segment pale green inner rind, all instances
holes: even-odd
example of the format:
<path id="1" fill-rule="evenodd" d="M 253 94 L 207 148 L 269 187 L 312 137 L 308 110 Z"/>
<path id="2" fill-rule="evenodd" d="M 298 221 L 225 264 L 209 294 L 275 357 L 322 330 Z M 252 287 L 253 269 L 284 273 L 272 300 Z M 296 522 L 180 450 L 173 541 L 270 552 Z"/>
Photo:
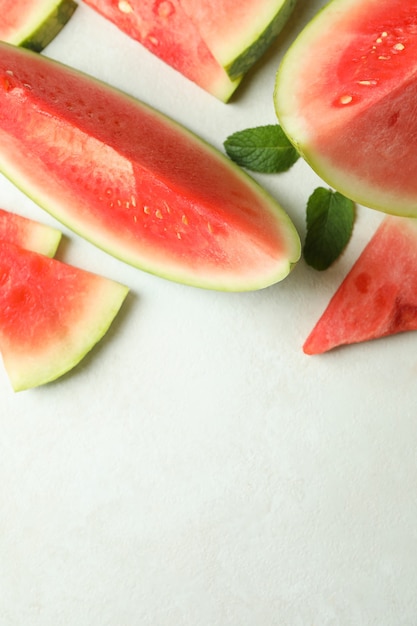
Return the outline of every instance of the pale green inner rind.
<path id="1" fill-rule="evenodd" d="M 40 223 L 34 223 L 29 232 L 25 244 L 26 248 L 45 255 L 49 257 L 54 257 L 63 234 L 59 230 Z"/>
<path id="2" fill-rule="evenodd" d="M 214 82 L 210 83 L 210 88 L 206 87 L 205 88 L 210 91 L 211 94 L 219 100 L 226 103 L 230 100 L 237 88 L 240 84 L 243 77 L 242 76 L 238 76 L 234 78 L 230 77 L 226 72 L 225 76 Z"/>
<path id="3" fill-rule="evenodd" d="M 335 167 L 333 163 L 325 157 L 305 148 L 303 157 L 315 172 L 329 185 L 341 193 L 355 202 L 378 211 L 393 215 L 407 217 L 417 217 L 417 203 L 416 196 L 402 193 L 402 191 L 392 192 L 377 185 L 371 185 L 361 177 L 339 167 Z"/>
<path id="4" fill-rule="evenodd" d="M 49 3 L 51 7 L 45 6 L 48 12 L 40 17 L 38 23 L 34 23 L 26 24 L 23 32 L 19 33 L 19 41 L 16 40 L 14 43 L 35 51 L 40 52 L 56 37 L 72 16 L 78 5 L 74 0 L 62 0 L 58 3 Z"/>
<path id="5" fill-rule="evenodd" d="M 6 350 L 2 350 L 2 355 L 5 367 L 14 391 L 18 392 L 42 385 L 57 379 L 74 368 L 101 339 L 106 333 L 121 307 L 128 293 L 128 288 L 120 284 L 100 276 L 100 282 L 95 281 L 94 286 L 77 320 L 72 320 L 73 324 L 69 331 L 61 341 L 51 340 L 50 345 L 44 345 L 41 351 L 22 353 L 10 346 Z"/>

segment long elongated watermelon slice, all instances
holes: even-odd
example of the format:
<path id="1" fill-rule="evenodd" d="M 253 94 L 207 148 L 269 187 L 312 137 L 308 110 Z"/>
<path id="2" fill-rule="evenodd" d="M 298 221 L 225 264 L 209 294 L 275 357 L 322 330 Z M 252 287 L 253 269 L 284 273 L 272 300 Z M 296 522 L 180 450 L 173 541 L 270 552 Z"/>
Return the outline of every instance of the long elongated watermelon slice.
<path id="1" fill-rule="evenodd" d="M 23 46 L 39 52 L 43 50 L 55 37 L 72 16 L 77 6 L 75 0 L 0 0 L 0 40 Z"/>
<path id="2" fill-rule="evenodd" d="M 332 0 L 306 27 L 289 49 L 278 71 L 275 93 L 276 111 L 284 131 L 308 162 L 331 186 L 364 205 L 390 213 L 408 216 L 417 216 L 417 156 L 414 139 L 417 135 L 417 118 L 415 111 L 417 92 L 417 0 Z"/>
<path id="3" fill-rule="evenodd" d="M 181 6 L 189 17 L 198 27 L 199 31 L 211 52 L 217 60 L 226 70 L 232 79 L 238 78 L 245 74 L 264 53 L 274 41 L 285 25 L 295 5 L 296 0 L 180 0 Z"/>
<path id="4" fill-rule="evenodd" d="M 401 332 L 417 329 L 417 219 L 390 216 L 385 218 L 332 298 L 328 306 L 308 337 L 304 345 L 304 352 L 311 355 L 325 352 L 338 346 L 370 340 Z"/>
<path id="5" fill-rule="evenodd" d="M 5 241 L 36 252 L 52 257 L 54 256 L 60 241 L 62 237 L 62 233 L 57 229 L 0 208 L 0 241 Z"/>
<path id="6" fill-rule="evenodd" d="M 19 391 L 44 384 L 57 378 L 72 369 L 105 334 L 128 293 L 127 287 L 113 281 L 4 241 L 0 241 L 0 349 L 6 370 L 14 390 Z"/>
<path id="7" fill-rule="evenodd" d="M 224 69 L 215 58 L 202 37 L 197 27 L 184 11 L 179 0 L 120 0 L 116 1 L 86 0 L 88 4 L 129 36 L 143 45 L 159 58 L 204 89 L 223 101 L 229 100 L 239 83 L 241 79 L 231 80 Z"/>
<path id="8" fill-rule="evenodd" d="M 299 257 L 300 241 L 294 226 L 285 212 L 257 183 L 226 157 L 178 124 L 138 101 L 102 83 L 40 55 L 3 43 L 0 47 L 0 170 L 43 207 L 69 227 L 115 256 L 142 269 L 170 279 L 201 287 L 235 291 L 261 288 L 285 278 Z"/>

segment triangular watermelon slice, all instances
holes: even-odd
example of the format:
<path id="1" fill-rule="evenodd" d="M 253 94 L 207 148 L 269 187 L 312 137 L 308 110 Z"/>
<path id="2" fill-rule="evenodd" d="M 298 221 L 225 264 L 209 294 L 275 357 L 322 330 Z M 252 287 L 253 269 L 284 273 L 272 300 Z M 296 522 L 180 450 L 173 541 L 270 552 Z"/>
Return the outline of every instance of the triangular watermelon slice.
<path id="1" fill-rule="evenodd" d="M 57 229 L 3 209 L 0 209 L 0 241 L 5 241 L 50 257 L 54 256 L 62 236 L 62 233 Z"/>
<path id="2" fill-rule="evenodd" d="M 0 11 L 1 15 L 0 26 L 0 40 L 32 49 L 38 52 L 42 51 L 55 37 L 72 16 L 77 7 L 77 3 L 73 0 L 0 0 Z"/>
<path id="3" fill-rule="evenodd" d="M 44 384 L 57 378 L 73 368 L 104 335 L 120 308 L 128 292 L 127 287 L 111 280 L 0 240 L 0 349 L 13 389 L 18 391 Z"/>
<path id="4" fill-rule="evenodd" d="M 417 219 L 393 217 L 385 218 L 342 283 L 304 344 L 303 349 L 305 353 L 310 355 L 322 353 L 344 344 L 350 344 L 378 338 L 401 332 L 417 329 Z"/>
<path id="5" fill-rule="evenodd" d="M 297 0 L 117 0 L 85 0 L 87 4 L 103 15 L 123 31 L 146 47 L 154 54 L 188 78 L 223 101 L 228 101 L 244 75 L 265 52 L 272 43 L 287 21 Z"/>
<path id="6" fill-rule="evenodd" d="M 144 46 L 151 52 L 192 81 L 221 100 L 227 101 L 239 84 L 239 80 L 231 80 L 225 70 L 214 57 L 202 37 L 197 27 L 184 11 L 179 0 L 120 0 L 116 2 L 112 0 L 86 0 L 86 3 L 114 24 L 121 30 Z"/>

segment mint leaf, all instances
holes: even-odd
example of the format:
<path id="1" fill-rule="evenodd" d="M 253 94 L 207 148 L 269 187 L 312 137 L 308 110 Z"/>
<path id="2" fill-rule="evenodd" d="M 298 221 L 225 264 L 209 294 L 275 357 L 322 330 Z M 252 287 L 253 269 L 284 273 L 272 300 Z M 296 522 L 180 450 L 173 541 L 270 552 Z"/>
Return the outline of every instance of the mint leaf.
<path id="1" fill-rule="evenodd" d="M 229 157 L 239 165 L 253 171 L 264 173 L 277 173 L 286 171 L 298 160 L 299 154 L 287 138 L 282 128 L 278 125 L 265 125 L 236 132 L 228 137 L 224 143 L 225 150 Z"/>
<path id="2" fill-rule="evenodd" d="M 351 236 L 355 217 L 355 203 L 337 192 L 319 187 L 311 195 L 307 204 L 307 232 L 303 250 L 303 255 L 306 262 L 315 269 L 321 271 L 326 269 L 338 258 L 345 248 Z"/>

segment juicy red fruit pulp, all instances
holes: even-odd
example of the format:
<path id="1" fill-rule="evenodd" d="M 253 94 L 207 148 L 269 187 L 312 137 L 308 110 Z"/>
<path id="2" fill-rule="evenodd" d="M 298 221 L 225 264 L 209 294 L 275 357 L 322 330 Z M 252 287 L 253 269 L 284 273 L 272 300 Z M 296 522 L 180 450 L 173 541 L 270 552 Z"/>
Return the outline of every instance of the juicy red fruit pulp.
<path id="1" fill-rule="evenodd" d="M 220 177 L 204 150 L 191 142 L 178 160 L 177 130 L 169 125 L 155 127 L 153 113 L 142 114 L 140 129 L 134 123 L 133 111 L 127 103 L 123 111 L 105 94 L 97 94 L 95 90 L 89 91 L 87 82 L 82 97 L 72 96 L 76 89 L 69 76 L 67 84 L 56 85 L 56 81 L 43 73 L 36 75 L 9 70 L 3 77 L 3 85 L 9 96 L 9 107 L 17 99 L 30 99 L 38 109 L 36 117 L 32 111 L 16 107 L 16 115 L 22 115 L 19 129 L 24 126 L 27 132 L 21 140 L 34 155 L 41 158 L 50 173 L 58 179 L 65 168 L 65 178 L 80 187 L 85 198 L 91 197 L 90 207 L 102 218 L 101 206 L 106 208 L 106 219 L 119 225 L 125 223 L 128 235 L 142 241 L 144 229 L 149 239 L 157 241 L 161 236 L 168 237 L 181 255 L 182 239 L 187 237 L 191 220 L 200 221 L 200 228 L 193 228 L 193 240 L 187 242 L 187 246 L 195 247 L 196 255 L 213 242 L 212 233 L 217 230 L 226 232 L 228 228 L 220 216 L 226 206 L 230 211 L 229 218 L 243 219 L 252 237 L 269 237 L 270 230 L 275 228 L 272 219 L 260 219 L 254 207 L 254 200 L 245 189 L 243 194 L 238 182 Z M 98 156 L 98 165 L 88 172 L 84 170 L 85 161 L 80 155 L 88 155 L 88 161 L 93 164 Z M 206 217 L 196 207 L 200 201 L 208 204 Z M 177 212 L 179 194 L 184 200 L 181 211 Z M 50 137 L 52 123 L 55 127 L 55 137 L 52 143 Z M 15 119 L 11 119 L 10 132 L 14 132 Z M 172 188 L 171 179 L 174 171 L 176 187 Z M 184 204 L 189 207 L 190 215 L 183 212 Z M 69 144 L 72 153 L 63 154 Z M 155 187 L 155 176 L 159 177 L 160 183 Z M 168 231 L 164 216 L 169 217 Z M 54 103 L 48 111 L 47 101 Z M 147 204 L 143 203 L 142 197 L 147 197 Z M 100 163 L 106 168 L 101 171 Z M 131 194 L 137 188 L 138 194 Z"/>
<path id="2" fill-rule="evenodd" d="M 381 16 L 373 15 L 371 19 L 365 17 L 364 22 L 359 28 L 360 33 L 346 49 L 340 59 L 337 71 L 337 81 L 345 87 L 345 92 L 340 94 L 340 99 L 335 101 L 335 105 L 353 105 L 370 95 L 372 88 L 391 81 L 395 83 L 398 78 L 399 71 L 402 76 L 405 71 L 417 61 L 417 4 L 405 7 L 401 0 L 390 4 L 390 17 L 385 17 L 383 13 L 385 7 L 381 6 Z M 395 11 L 395 15 L 391 16 L 391 11 Z"/>
<path id="3" fill-rule="evenodd" d="M 3 78 L 3 89 L 0 93 L 0 169 L 56 217 L 72 229 L 115 256 L 138 267 L 175 280 L 204 287 L 234 290 L 259 288 L 283 278 L 299 256 L 299 240 L 293 225 L 278 204 L 227 158 L 178 124 L 142 103 L 94 79 L 45 58 L 2 44 L 0 59 L 0 74 Z"/>

